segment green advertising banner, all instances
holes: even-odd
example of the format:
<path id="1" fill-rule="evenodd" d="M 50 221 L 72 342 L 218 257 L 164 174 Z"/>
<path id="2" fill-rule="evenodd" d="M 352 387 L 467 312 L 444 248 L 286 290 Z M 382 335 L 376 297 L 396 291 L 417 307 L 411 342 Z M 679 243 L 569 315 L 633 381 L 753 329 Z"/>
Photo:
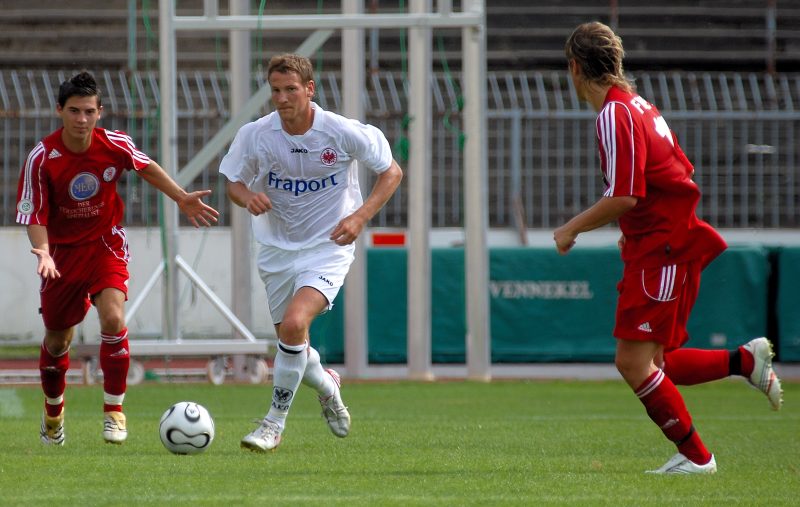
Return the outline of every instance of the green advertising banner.
<path id="1" fill-rule="evenodd" d="M 491 353 L 493 362 L 585 362 L 612 361 L 616 342 L 612 336 L 617 293 L 616 286 L 623 271 L 617 247 L 575 249 L 566 256 L 559 256 L 554 249 L 524 248 L 491 249 L 490 256 Z M 705 348 L 732 348 L 766 331 L 769 266 L 766 250 L 758 247 L 732 247 L 711 264 L 704 273 L 699 297 L 689 323 L 690 346 Z M 407 266 L 405 248 L 368 249 L 368 360 L 372 363 L 403 363 L 406 359 Z M 432 251 L 432 355 L 434 363 L 463 363 L 465 359 L 465 294 L 463 249 L 449 248 Z M 312 341 L 327 362 L 343 362 L 343 291 L 337 298 L 334 309 L 316 320 L 312 328 Z"/>
<path id="2" fill-rule="evenodd" d="M 756 337 L 765 336 L 767 332 L 769 292 L 769 279 L 771 271 L 768 249 L 758 246 L 737 246 L 729 248 L 718 258 L 713 261 L 703 272 L 700 293 L 690 318 L 688 328 L 690 339 L 686 346 L 697 348 L 722 348 L 733 349 Z"/>
<path id="3" fill-rule="evenodd" d="M 539 249 L 521 248 L 492 250 L 491 255 L 491 277 L 490 281 L 492 345 L 492 357 L 495 362 L 603 361 L 613 358 L 615 343 L 612 335 L 617 292 L 616 285 L 622 275 L 622 265 L 617 247 L 586 249 L 578 248 L 563 257 L 553 249 Z"/>
<path id="4" fill-rule="evenodd" d="M 777 262 L 779 273 L 777 280 L 777 301 L 776 308 L 779 334 L 780 338 L 778 354 L 781 361 L 800 361 L 800 248 L 796 247 L 779 249 Z"/>

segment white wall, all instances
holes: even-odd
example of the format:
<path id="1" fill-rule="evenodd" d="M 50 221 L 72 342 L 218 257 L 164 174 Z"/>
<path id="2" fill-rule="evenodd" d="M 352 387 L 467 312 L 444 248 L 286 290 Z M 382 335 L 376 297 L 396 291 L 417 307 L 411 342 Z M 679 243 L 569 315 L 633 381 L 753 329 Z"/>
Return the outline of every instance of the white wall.
<path id="1" fill-rule="evenodd" d="M 36 272 L 36 257 L 30 253 L 30 246 L 24 227 L 0 228 L 0 307 L 3 317 L 0 329 L 0 339 L 6 338 L 35 341 L 41 340 L 43 326 L 39 313 L 39 278 Z M 179 253 L 194 269 L 211 289 L 227 304 L 231 302 L 230 265 L 230 229 L 224 228 L 196 229 L 182 227 L 179 239 Z M 179 276 L 181 290 L 179 319 L 184 336 L 201 335 L 212 337 L 231 337 L 232 328 L 217 310 L 184 274 Z M 160 230 L 155 228 L 127 228 L 131 256 L 128 306 L 136 299 L 161 260 Z M 162 317 L 162 277 L 127 324 L 131 335 L 153 337 L 160 336 Z M 263 284 L 254 268 L 252 274 L 253 333 L 259 338 L 274 337 L 274 331 L 267 307 Z M 99 331 L 96 313 L 93 307 L 78 330 L 93 342 Z"/>
<path id="2" fill-rule="evenodd" d="M 1 317 L 0 339 L 39 341 L 44 330 L 39 313 L 39 279 L 36 273 L 36 258 L 30 252 L 30 246 L 23 226 L 0 228 L 0 312 Z M 226 304 L 231 302 L 230 228 L 221 227 L 196 229 L 190 227 L 180 229 L 179 253 Z M 232 327 L 181 272 L 180 276 L 181 292 L 180 310 L 181 328 L 184 336 L 231 337 Z M 128 236 L 132 258 L 130 264 L 129 305 L 135 300 L 161 260 L 160 230 L 153 228 L 128 228 Z M 163 310 L 160 280 L 128 324 L 131 334 L 142 337 L 160 337 Z M 800 234 L 796 231 L 730 230 L 721 232 L 730 244 L 800 245 Z M 273 338 L 274 331 L 267 307 L 263 285 L 254 267 L 252 273 L 252 296 L 253 320 L 251 331 L 259 338 Z M 619 235 L 613 228 L 580 235 L 576 248 L 583 246 L 614 245 Z M 437 229 L 431 236 L 431 247 L 445 247 L 463 244 L 463 231 L 459 229 Z M 488 236 L 490 246 L 514 246 L 519 244 L 518 234 L 512 230 L 491 230 Z M 553 247 L 552 231 L 528 231 L 527 237 L 528 245 L 536 247 Z M 99 330 L 95 310 L 91 309 L 79 331 L 93 342 Z M 255 246 L 250 248 L 254 258 Z"/>

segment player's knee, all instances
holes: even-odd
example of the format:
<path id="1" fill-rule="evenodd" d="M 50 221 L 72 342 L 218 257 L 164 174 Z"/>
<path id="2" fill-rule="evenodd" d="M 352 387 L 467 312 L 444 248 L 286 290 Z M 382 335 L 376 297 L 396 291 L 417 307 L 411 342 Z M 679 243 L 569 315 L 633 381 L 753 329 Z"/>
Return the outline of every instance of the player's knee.
<path id="1" fill-rule="evenodd" d="M 621 355 L 618 354 L 615 358 L 615 364 L 619 372 L 628 385 L 635 390 L 651 375 L 651 361 L 642 362 L 640 358 Z"/>
<path id="2" fill-rule="evenodd" d="M 73 336 L 72 329 L 67 329 L 69 330 L 55 331 L 47 330 L 44 340 L 44 346 L 51 355 L 55 356 L 59 356 L 68 350 Z"/>
<path id="3" fill-rule="evenodd" d="M 280 326 L 280 334 L 279 338 L 285 343 L 291 345 L 300 345 L 305 341 L 308 333 L 308 324 L 304 319 L 287 315 L 281 323 Z"/>
<path id="4" fill-rule="evenodd" d="M 125 318 L 120 314 L 103 315 L 100 319 L 101 332 L 104 334 L 115 335 L 119 334 L 125 327 Z"/>
<path id="5" fill-rule="evenodd" d="M 639 367 L 639 365 L 629 357 L 627 356 L 617 354 L 615 358 L 615 365 L 619 373 L 626 379 L 630 377 Z"/>

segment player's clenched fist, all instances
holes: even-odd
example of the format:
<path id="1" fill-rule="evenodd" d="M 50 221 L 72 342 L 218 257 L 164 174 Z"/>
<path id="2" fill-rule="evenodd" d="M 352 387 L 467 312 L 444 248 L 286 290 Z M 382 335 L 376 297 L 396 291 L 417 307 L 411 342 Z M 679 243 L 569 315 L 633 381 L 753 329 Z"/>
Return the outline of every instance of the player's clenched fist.
<path id="1" fill-rule="evenodd" d="M 575 244 L 576 235 L 571 231 L 566 228 L 566 226 L 558 227 L 554 232 L 554 239 L 558 253 L 564 256 Z"/>
<path id="2" fill-rule="evenodd" d="M 265 193 L 261 192 L 256 193 L 254 192 L 246 202 L 246 208 L 252 215 L 257 216 L 272 210 L 272 205 L 270 200 Z"/>

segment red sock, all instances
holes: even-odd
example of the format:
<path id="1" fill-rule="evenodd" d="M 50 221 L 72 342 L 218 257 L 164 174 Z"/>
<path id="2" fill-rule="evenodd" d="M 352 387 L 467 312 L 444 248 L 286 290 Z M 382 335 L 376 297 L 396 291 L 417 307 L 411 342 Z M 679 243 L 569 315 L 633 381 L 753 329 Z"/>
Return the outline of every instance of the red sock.
<path id="1" fill-rule="evenodd" d="M 127 387 L 126 383 L 130 360 L 129 347 L 126 327 L 116 335 L 109 335 L 101 333 L 102 342 L 100 348 L 100 364 L 104 377 L 104 412 L 113 411 L 122 411 L 122 404 Z"/>
<path id="2" fill-rule="evenodd" d="M 746 377 L 749 377 L 753 371 L 754 367 L 754 358 L 752 354 L 741 345 L 738 349 L 740 360 L 740 370 L 739 374 Z"/>
<path id="3" fill-rule="evenodd" d="M 729 366 L 730 353 L 726 350 L 685 349 L 681 348 L 665 354 L 663 371 L 675 385 L 694 385 L 724 378 L 730 375 Z"/>
<path id="4" fill-rule="evenodd" d="M 648 415 L 662 431 L 668 439 L 675 443 L 681 453 L 696 464 L 705 464 L 709 462 L 711 456 L 692 425 L 692 421 L 681 395 L 675 386 L 662 370 L 658 370 L 648 377 L 645 381 L 635 392 L 644 406 Z"/>
<path id="5" fill-rule="evenodd" d="M 39 368 L 40 370 L 41 386 L 46 398 L 45 403 L 45 409 L 48 416 L 55 417 L 60 414 L 64 406 L 64 400 L 63 396 L 66 388 L 66 373 L 69 368 L 70 361 L 68 350 L 56 357 L 52 356 L 43 343 L 40 350 Z"/>

